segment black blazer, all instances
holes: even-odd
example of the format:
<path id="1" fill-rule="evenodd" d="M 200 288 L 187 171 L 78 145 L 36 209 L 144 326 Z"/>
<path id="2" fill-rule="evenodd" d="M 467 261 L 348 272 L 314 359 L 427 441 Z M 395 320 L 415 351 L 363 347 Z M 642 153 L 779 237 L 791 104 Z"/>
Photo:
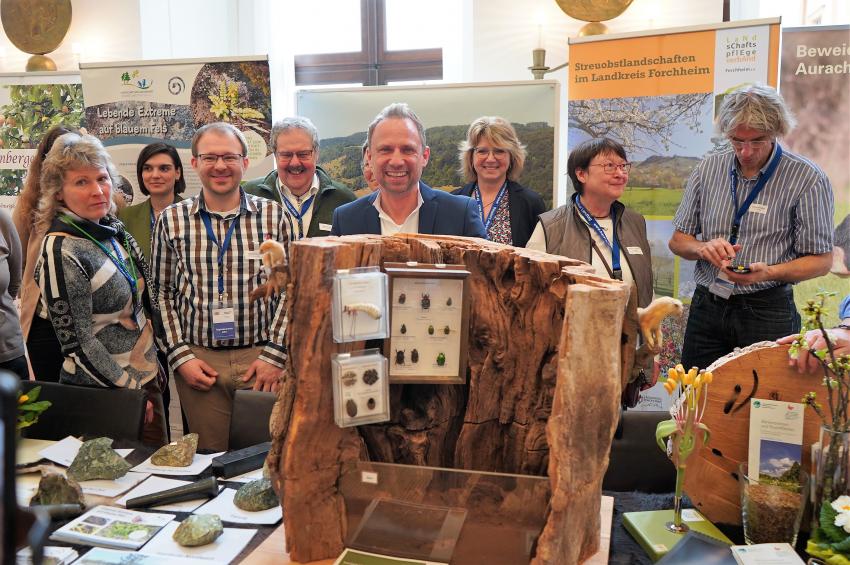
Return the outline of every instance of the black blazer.
<path id="1" fill-rule="evenodd" d="M 512 242 L 515 247 L 525 247 L 538 221 L 538 215 L 544 213 L 547 209 L 541 196 L 537 193 L 513 181 L 508 181 L 508 197 Z M 475 183 L 473 182 L 453 191 L 452 194 L 472 197 L 473 190 Z"/>

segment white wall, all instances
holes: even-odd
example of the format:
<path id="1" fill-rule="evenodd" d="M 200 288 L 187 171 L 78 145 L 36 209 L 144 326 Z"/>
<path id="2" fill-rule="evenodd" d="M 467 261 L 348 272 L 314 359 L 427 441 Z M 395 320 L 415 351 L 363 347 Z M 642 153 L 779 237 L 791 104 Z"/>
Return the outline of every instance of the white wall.
<path id="1" fill-rule="evenodd" d="M 57 50 L 48 55 L 56 62 L 59 71 L 78 71 L 78 61 L 87 62 L 110 60 L 131 60 L 141 58 L 141 28 L 139 24 L 139 7 L 141 0 L 72 0 L 72 19 L 69 31 Z M 30 55 L 22 52 L 13 46 L 4 33 L 0 38 L 0 72 L 23 72 Z M 74 47 L 80 51 L 79 55 L 74 53 Z"/>

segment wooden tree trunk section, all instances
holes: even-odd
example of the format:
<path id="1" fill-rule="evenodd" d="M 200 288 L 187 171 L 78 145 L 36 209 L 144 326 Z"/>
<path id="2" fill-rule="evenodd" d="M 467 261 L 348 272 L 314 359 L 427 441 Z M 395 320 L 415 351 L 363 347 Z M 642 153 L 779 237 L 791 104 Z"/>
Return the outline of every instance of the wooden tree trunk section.
<path id="1" fill-rule="evenodd" d="M 537 563 L 577 563 L 597 550 L 601 485 L 616 424 L 621 386 L 635 346 L 635 324 L 634 301 L 624 283 L 596 277 L 588 264 L 475 239 L 444 236 L 404 235 L 389 237 L 363 236 L 306 239 L 291 245 L 287 343 L 290 368 L 272 424 L 273 447 L 268 460 L 283 505 L 287 547 L 293 558 L 301 562 L 338 556 L 346 538 L 345 513 L 337 482 L 362 457 L 375 461 L 526 474 L 549 474 L 553 492 L 550 517 L 538 544 Z M 334 423 L 330 361 L 332 353 L 362 349 L 365 343 L 333 344 L 330 311 L 333 270 L 410 260 L 425 263 L 463 264 L 470 272 L 469 380 L 467 385 L 390 385 L 390 422 L 340 430 Z"/>
<path id="2" fill-rule="evenodd" d="M 772 342 L 763 342 L 743 349 L 718 360 L 711 367 L 714 377 L 709 389 L 708 404 L 702 421 L 709 427 L 711 434 L 708 444 L 690 458 L 685 479 L 685 491 L 695 506 L 712 522 L 728 524 L 740 524 L 742 519 L 738 475 L 738 464 L 747 462 L 749 438 L 750 398 L 776 400 L 799 404 L 806 393 L 814 391 L 823 396 L 822 374 L 799 374 L 795 368 L 788 365 L 787 346 L 780 346 Z M 820 419 L 808 407 L 804 413 L 802 467 L 806 472 L 811 473 L 811 445 L 819 440 Z"/>

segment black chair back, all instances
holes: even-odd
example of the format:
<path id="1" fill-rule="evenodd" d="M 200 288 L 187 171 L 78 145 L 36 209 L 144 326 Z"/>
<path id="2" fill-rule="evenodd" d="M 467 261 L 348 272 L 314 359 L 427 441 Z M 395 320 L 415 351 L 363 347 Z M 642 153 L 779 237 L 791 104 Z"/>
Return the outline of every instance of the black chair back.
<path id="1" fill-rule="evenodd" d="M 141 441 L 146 400 L 144 391 L 119 388 L 115 389 L 88 387 L 37 381 L 21 381 L 21 388 L 25 393 L 37 385 L 42 387 L 39 400 L 48 400 L 53 404 L 41 414 L 37 423 L 22 430 L 22 436 L 35 439 L 60 440 L 70 435 L 89 439 L 103 436 L 118 440 Z"/>
<path id="2" fill-rule="evenodd" d="M 229 432 L 229 450 L 235 450 L 270 441 L 269 421 L 276 398 L 276 393 L 248 390 L 236 390 L 234 399 Z"/>

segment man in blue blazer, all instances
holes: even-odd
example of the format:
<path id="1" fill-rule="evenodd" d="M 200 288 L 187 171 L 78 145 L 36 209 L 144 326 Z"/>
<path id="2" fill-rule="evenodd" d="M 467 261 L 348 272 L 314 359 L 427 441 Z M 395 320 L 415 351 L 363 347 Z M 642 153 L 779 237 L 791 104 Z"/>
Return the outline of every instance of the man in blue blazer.
<path id="1" fill-rule="evenodd" d="M 428 162 L 430 150 L 425 141 L 424 125 L 405 103 L 395 103 L 384 108 L 370 125 L 367 134 L 367 158 L 380 187 L 377 192 L 337 208 L 333 213 L 332 235 L 417 233 L 467 236 L 487 238 L 474 201 L 467 197 L 453 195 L 430 187 L 420 181 L 421 174 Z"/>

